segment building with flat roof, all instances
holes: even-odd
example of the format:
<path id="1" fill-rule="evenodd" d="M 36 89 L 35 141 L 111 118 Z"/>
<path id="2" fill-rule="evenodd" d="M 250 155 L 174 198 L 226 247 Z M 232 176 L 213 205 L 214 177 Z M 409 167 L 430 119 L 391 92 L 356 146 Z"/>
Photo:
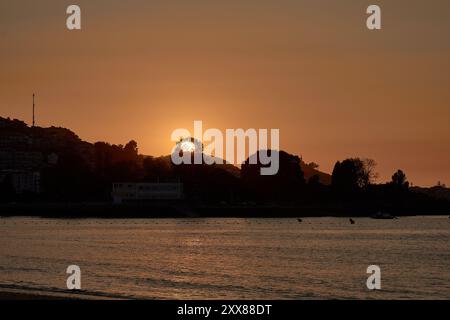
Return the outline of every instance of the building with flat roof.
<path id="1" fill-rule="evenodd" d="M 174 183 L 131 183 L 119 182 L 117 183 L 113 183 L 112 193 L 113 203 L 134 202 L 143 202 L 155 200 L 181 200 L 183 197 L 183 184 L 178 182 Z"/>

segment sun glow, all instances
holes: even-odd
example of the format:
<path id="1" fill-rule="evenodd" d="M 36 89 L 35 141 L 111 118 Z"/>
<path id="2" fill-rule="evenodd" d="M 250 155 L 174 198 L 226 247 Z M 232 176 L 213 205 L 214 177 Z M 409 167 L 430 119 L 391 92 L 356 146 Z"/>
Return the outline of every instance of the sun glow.
<path id="1" fill-rule="evenodd" d="M 191 153 L 195 151 L 196 149 L 195 144 L 193 142 L 189 141 L 182 141 L 180 145 L 180 149 L 184 152 L 191 152 Z"/>

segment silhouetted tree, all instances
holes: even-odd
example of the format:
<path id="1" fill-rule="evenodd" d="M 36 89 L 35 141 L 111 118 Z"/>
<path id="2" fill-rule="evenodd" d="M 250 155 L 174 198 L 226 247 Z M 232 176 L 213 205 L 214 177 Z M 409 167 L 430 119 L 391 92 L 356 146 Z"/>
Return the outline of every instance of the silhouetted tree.
<path id="1" fill-rule="evenodd" d="M 409 188 L 409 183 L 405 174 L 402 170 L 398 170 L 392 177 L 392 182 L 391 182 L 396 188 L 406 190 Z"/>
<path id="2" fill-rule="evenodd" d="M 318 164 L 314 162 L 310 162 L 310 163 L 306 165 L 308 166 L 312 169 L 316 169 L 315 170 L 319 169 L 319 164 Z"/>
<path id="3" fill-rule="evenodd" d="M 370 159 L 351 158 L 340 162 L 339 160 L 335 165 L 332 175 L 332 185 L 335 190 L 346 192 L 358 191 L 367 187 L 373 182 L 377 175 L 374 170 L 376 165 L 375 161 Z"/>
<path id="4" fill-rule="evenodd" d="M 170 180 L 175 178 L 173 167 L 171 162 L 170 157 L 157 157 L 159 158 L 151 157 L 145 157 L 143 161 L 144 180 L 149 182 Z"/>
<path id="5" fill-rule="evenodd" d="M 261 175 L 260 169 L 265 166 L 259 162 L 259 152 L 249 157 L 241 166 L 241 177 L 244 184 L 248 191 L 259 199 L 267 202 L 274 201 L 298 201 L 301 196 L 301 192 L 305 185 L 304 173 L 300 165 L 301 159 L 297 156 L 289 154 L 283 151 L 267 150 L 269 156 L 274 152 L 279 152 L 279 169 L 277 174 L 273 175 Z M 251 158 L 256 159 L 256 164 L 251 164 L 250 161 Z"/>
<path id="6" fill-rule="evenodd" d="M 368 158 L 364 158 L 366 159 L 362 159 L 363 165 L 363 170 L 365 177 L 366 184 L 364 185 L 366 186 L 370 184 L 374 184 L 377 178 L 378 178 L 378 174 L 375 170 L 377 164 L 375 160 Z"/>
<path id="7" fill-rule="evenodd" d="M 138 155 L 138 145 L 136 141 L 132 140 L 128 142 L 123 149 L 123 150 L 127 157 L 129 157 L 129 160 L 135 160 Z"/>

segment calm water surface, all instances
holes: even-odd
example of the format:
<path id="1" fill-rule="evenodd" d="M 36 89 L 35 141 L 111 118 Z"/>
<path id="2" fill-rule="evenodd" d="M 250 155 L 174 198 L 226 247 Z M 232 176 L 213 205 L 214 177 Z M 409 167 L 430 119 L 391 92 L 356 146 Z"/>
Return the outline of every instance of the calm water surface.
<path id="1" fill-rule="evenodd" d="M 446 217 L 409 217 L 396 220 L 376 220 L 361 218 L 352 226 L 345 218 L 309 218 L 300 224 L 294 219 L 199 219 L 107 220 L 96 219 L 78 220 L 59 220 L 36 218 L 0 218 L 0 287 L 14 286 L 52 291 L 66 288 L 66 268 L 71 264 L 80 265 L 82 272 L 82 289 L 94 293 L 135 298 L 188 299 L 325 299 L 331 298 L 393 299 L 450 299 L 450 219 Z M 382 268 L 382 291 L 370 292 L 366 287 L 366 268 L 374 263 Z"/>

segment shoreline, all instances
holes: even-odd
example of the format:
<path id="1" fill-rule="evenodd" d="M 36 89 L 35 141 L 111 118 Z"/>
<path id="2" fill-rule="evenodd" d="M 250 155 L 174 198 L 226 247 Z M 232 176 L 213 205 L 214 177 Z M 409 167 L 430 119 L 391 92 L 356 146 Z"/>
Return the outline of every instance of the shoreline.
<path id="1" fill-rule="evenodd" d="M 323 217 L 371 217 L 379 211 L 376 207 L 352 205 L 295 206 L 243 205 L 238 206 L 226 205 L 221 206 L 205 205 L 196 205 L 180 202 L 176 203 L 129 203 L 123 204 L 101 203 L 30 203 L 0 204 L 0 218 L 24 216 L 51 218 L 103 218 L 107 219 L 136 218 L 145 218 L 149 219 L 156 218 L 300 218 Z M 435 215 L 450 216 L 450 208 L 439 208 L 387 207 L 382 211 L 395 216 L 424 216 Z"/>
<path id="2" fill-rule="evenodd" d="M 22 293 L 6 291 L 1 291 L 0 289 L 0 300 L 4 301 L 19 300 L 60 300 L 65 298 L 62 298 L 59 299 L 55 297 L 49 296 L 41 296 L 36 294 L 26 293 Z"/>
<path id="3" fill-rule="evenodd" d="M 23 287 L 15 285 L 0 285 L 0 300 L 73 300 L 127 300 L 132 299 L 131 297 L 113 296 L 95 292 L 79 291 L 73 291 L 58 289 L 42 289 Z"/>

